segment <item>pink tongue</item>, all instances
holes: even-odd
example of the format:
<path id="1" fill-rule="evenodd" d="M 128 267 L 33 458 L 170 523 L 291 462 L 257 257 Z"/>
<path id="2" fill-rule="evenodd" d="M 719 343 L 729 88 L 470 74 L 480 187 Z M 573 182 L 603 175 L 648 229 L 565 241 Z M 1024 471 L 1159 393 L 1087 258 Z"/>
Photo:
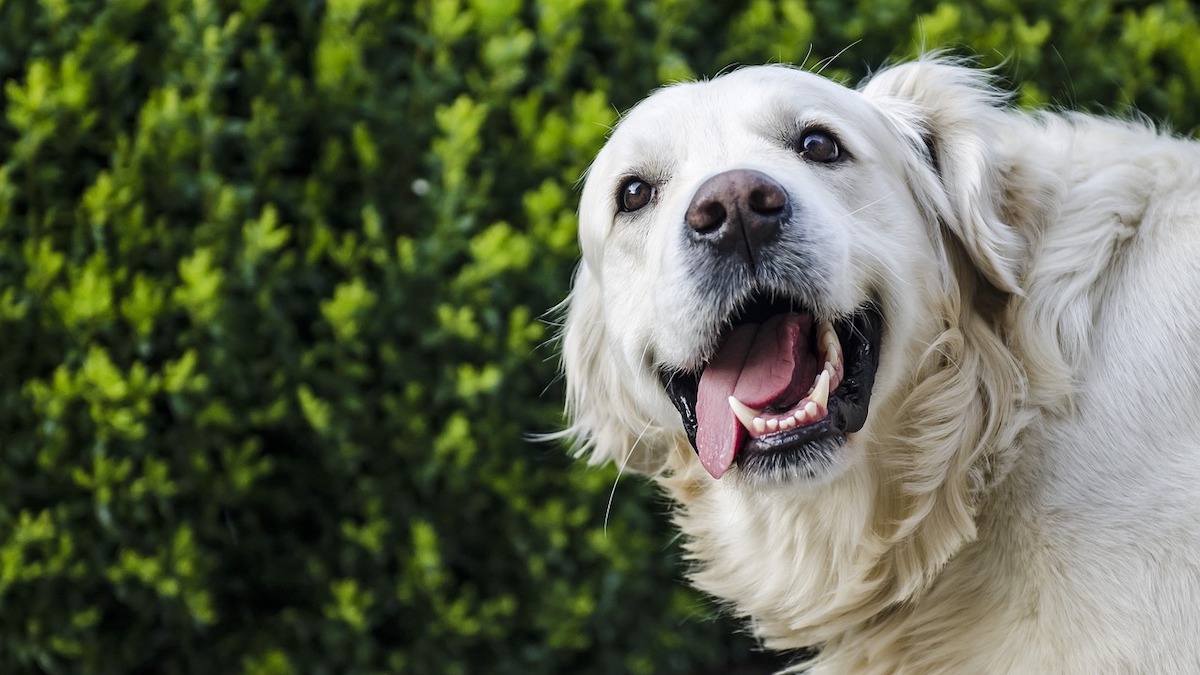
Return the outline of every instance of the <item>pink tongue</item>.
<path id="1" fill-rule="evenodd" d="M 750 324 L 739 327 L 731 334 L 704 371 L 699 382 L 696 411 L 698 426 L 696 440 L 700 462 L 714 478 L 719 479 L 732 464 L 746 432 L 730 408 L 728 399 L 731 394 L 747 405 L 757 408 L 779 399 L 786 394 L 799 400 L 797 389 L 805 384 L 799 367 L 807 350 L 803 339 L 811 327 L 811 317 L 790 313 L 772 317 L 762 324 Z"/>

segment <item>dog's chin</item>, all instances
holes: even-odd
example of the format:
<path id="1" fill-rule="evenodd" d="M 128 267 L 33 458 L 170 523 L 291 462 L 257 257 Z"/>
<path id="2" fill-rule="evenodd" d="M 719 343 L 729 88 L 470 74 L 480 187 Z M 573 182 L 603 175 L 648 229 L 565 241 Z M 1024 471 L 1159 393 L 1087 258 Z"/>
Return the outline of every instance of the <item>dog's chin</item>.
<path id="1" fill-rule="evenodd" d="M 713 415 L 698 412 L 698 399 L 702 397 L 702 379 L 715 358 L 711 357 L 698 371 L 666 370 L 660 375 L 669 398 L 678 412 L 689 441 L 714 479 L 728 472 L 733 481 L 757 485 L 806 483 L 819 484 L 833 479 L 852 462 L 854 435 L 866 425 L 882 341 L 883 319 L 875 303 L 865 303 L 851 315 L 825 322 L 837 335 L 836 385 L 823 397 L 813 393 L 820 388 L 819 381 L 802 397 L 793 386 L 775 400 L 737 416 L 742 424 L 719 452 L 721 459 L 714 469 L 712 460 L 705 461 L 705 434 L 700 427 L 712 423 Z M 810 320 L 812 315 L 796 305 L 772 300 L 749 304 L 747 309 L 731 319 L 718 342 L 737 339 L 730 336 L 747 323 L 766 327 L 773 316 L 800 313 Z M 824 362 L 828 354 L 814 346 L 822 339 L 818 335 L 820 322 L 813 319 L 811 333 L 797 340 L 814 344 L 811 355 Z M 817 414 L 806 414 L 803 409 L 812 397 L 821 401 Z M 750 413 L 758 413 L 776 423 L 765 429 Z"/>
<path id="2" fill-rule="evenodd" d="M 814 489 L 834 482 L 852 466 L 859 455 L 854 434 L 833 434 L 802 445 L 771 450 L 745 450 L 735 463 L 735 468 L 714 484 L 726 483 L 733 489 L 747 489 L 758 491 L 782 488 L 793 489 L 799 487 Z"/>
<path id="3" fill-rule="evenodd" d="M 803 434 L 780 434 L 780 438 L 767 437 L 749 440 L 740 450 L 735 459 L 736 473 L 740 478 L 757 484 L 768 483 L 820 483 L 833 477 L 844 464 L 848 450 L 848 436 L 827 419 L 802 429 Z"/>

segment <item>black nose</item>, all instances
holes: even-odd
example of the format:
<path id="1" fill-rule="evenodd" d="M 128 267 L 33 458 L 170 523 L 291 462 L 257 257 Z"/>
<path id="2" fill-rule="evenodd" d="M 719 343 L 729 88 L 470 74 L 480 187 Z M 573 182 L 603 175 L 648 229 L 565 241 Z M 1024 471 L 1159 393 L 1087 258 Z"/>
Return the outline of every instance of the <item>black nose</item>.
<path id="1" fill-rule="evenodd" d="M 763 172 L 745 169 L 727 171 L 709 178 L 699 187 L 684 217 L 696 240 L 713 247 L 723 253 L 736 253 L 753 265 L 758 250 L 777 236 L 783 225 L 792 216 L 788 194 L 780 184 Z"/>

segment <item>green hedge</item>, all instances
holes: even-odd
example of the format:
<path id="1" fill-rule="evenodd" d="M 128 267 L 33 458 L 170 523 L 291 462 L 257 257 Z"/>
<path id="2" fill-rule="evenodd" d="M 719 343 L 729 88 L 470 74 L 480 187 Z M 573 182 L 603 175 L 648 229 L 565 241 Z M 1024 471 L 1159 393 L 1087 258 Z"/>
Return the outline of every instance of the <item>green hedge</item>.
<path id="1" fill-rule="evenodd" d="M 543 317 L 566 291 L 573 262 L 576 182 L 620 111 L 662 82 L 714 74 L 730 62 L 793 61 L 845 79 L 923 46 L 970 50 L 1020 84 L 1020 101 L 1125 110 L 1132 105 L 1188 131 L 1200 123 L 1200 28 L 1189 3 L 1045 2 L 939 2 L 803 0 L 698 3 L 687 0 L 292 0 L 4 0 L 0 2 L 0 69 L 4 102 L 0 152 L 0 673 L 719 673 L 752 659 L 752 642 L 678 582 L 683 566 L 661 503 L 641 481 L 575 465 L 562 449 L 525 440 L 561 424 L 553 325 Z"/>

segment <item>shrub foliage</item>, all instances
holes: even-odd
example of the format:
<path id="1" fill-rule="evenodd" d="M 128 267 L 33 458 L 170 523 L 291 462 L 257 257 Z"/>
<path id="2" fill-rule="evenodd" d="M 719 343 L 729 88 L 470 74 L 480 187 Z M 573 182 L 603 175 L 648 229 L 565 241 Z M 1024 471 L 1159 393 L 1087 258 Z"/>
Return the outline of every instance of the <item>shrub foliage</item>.
<path id="1" fill-rule="evenodd" d="M 658 502 L 638 481 L 573 466 L 563 449 L 525 440 L 560 424 L 552 327 L 543 317 L 565 293 L 574 259 L 575 184 L 620 111 L 663 82 L 714 74 L 730 63 L 793 61 L 849 81 L 891 58 L 938 46 L 970 51 L 1018 84 L 1019 101 L 1146 112 L 1187 131 L 1200 122 L 1191 92 L 1200 89 L 1200 31 L 1192 4 L 1010 0 L 984 2 L 771 0 L 744 2 L 529 0 L 0 0 L 0 336 L 0 673 L 695 673 L 746 660 L 751 644 L 676 580 L 684 567 Z"/>

